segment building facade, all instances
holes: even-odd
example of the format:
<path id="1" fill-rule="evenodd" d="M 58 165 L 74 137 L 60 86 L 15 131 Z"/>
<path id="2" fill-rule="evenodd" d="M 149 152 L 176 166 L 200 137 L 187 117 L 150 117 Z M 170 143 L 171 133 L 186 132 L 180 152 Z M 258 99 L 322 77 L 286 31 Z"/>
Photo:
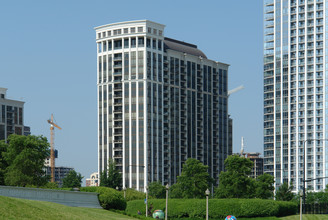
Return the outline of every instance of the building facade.
<path id="1" fill-rule="evenodd" d="M 99 177 L 98 172 L 95 172 L 91 174 L 89 179 L 88 177 L 86 180 L 86 184 L 87 188 L 89 186 L 98 186 Z"/>
<path id="2" fill-rule="evenodd" d="M 24 106 L 24 102 L 15 100 L 7 99 L 6 96 L 7 89 L 5 88 L 0 88 L 0 140 L 7 140 L 8 136 L 12 134 L 24 135 L 24 123 L 23 116 Z"/>
<path id="3" fill-rule="evenodd" d="M 305 187 L 310 190 L 318 191 L 323 190 L 328 182 L 328 179 L 322 178 L 328 176 L 327 151 L 327 130 L 325 125 L 327 116 L 326 69 L 325 64 L 327 59 L 326 52 L 326 24 L 327 12 L 326 7 L 327 1 L 323 0 L 264 0 L 264 7 L 264 171 L 274 176 L 276 187 L 285 182 L 293 184 L 295 192 L 301 190 L 303 186 L 303 176 L 305 171 L 305 180 L 316 179 L 306 183 Z"/>
<path id="4" fill-rule="evenodd" d="M 259 177 L 257 176 L 263 175 L 263 164 L 264 158 L 262 157 L 260 157 L 260 153 L 244 153 L 245 157 L 249 159 L 254 163 L 252 169 L 251 168 L 251 173 L 250 177 L 255 178 Z"/>
<path id="5" fill-rule="evenodd" d="M 55 167 L 55 182 L 59 185 L 57 186 L 62 187 L 63 185 L 63 180 L 71 170 L 75 170 L 74 169 L 69 167 L 65 167 L 59 166 L 61 167 Z M 51 167 L 49 166 L 47 166 L 43 169 L 45 169 L 45 175 L 47 176 L 51 176 Z"/>
<path id="6" fill-rule="evenodd" d="M 224 168 L 223 163 L 229 152 L 228 133 L 228 96 L 227 91 L 228 65 L 207 59 L 206 55 L 195 45 L 164 37 L 164 25 L 146 20 L 108 24 L 96 28 L 98 72 L 97 79 L 98 91 L 98 174 L 106 169 L 108 159 L 113 158 L 122 173 L 124 187 L 142 190 L 151 182 L 159 181 L 163 184 L 174 184 L 181 172 L 183 163 L 189 158 L 195 158 L 209 166 L 209 174 L 218 181 L 218 175 Z"/>

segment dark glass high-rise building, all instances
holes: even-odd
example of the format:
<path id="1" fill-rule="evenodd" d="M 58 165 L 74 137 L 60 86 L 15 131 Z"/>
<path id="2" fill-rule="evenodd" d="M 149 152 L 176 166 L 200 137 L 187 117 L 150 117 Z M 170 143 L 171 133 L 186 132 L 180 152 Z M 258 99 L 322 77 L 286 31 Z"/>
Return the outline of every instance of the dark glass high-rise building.
<path id="1" fill-rule="evenodd" d="M 117 23 L 96 27 L 98 74 L 97 82 L 98 86 L 98 169 L 100 173 L 107 167 L 108 159 L 113 158 L 123 175 L 123 186 L 143 190 L 150 182 L 159 181 L 164 184 L 174 184 L 181 173 L 182 167 L 187 158 L 196 158 L 209 167 L 208 173 L 218 182 L 218 175 L 224 168 L 224 160 L 229 153 L 228 128 L 228 94 L 227 90 L 228 74 L 228 65 L 207 59 L 206 55 L 195 45 L 164 37 L 164 25 L 146 20 Z"/>

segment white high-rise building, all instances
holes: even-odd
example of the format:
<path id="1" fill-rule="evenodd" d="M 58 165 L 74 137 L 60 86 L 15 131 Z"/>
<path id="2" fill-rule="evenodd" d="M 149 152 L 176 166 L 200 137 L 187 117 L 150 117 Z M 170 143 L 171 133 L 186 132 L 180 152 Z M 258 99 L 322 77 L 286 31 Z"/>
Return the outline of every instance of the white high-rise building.
<path id="1" fill-rule="evenodd" d="M 326 42 L 327 36 L 326 20 L 327 16 L 327 0 L 264 0 L 264 159 L 264 172 L 272 174 L 275 178 L 275 185 L 279 186 L 284 182 L 293 183 L 295 192 L 303 189 L 303 174 L 306 181 L 305 187 L 310 190 L 318 191 L 323 190 L 328 182 L 328 172 L 327 126 L 326 126 L 328 113 L 327 94 L 328 89 L 327 85 L 327 46 Z"/>
<path id="2" fill-rule="evenodd" d="M 207 59 L 206 55 L 195 45 L 164 37 L 164 25 L 146 20 L 139 20 L 105 25 L 96 28 L 98 75 L 97 81 L 98 85 L 98 168 L 99 175 L 107 166 L 108 159 L 113 158 L 122 173 L 123 179 L 123 187 L 132 188 L 143 190 L 150 182 L 159 181 L 163 184 L 174 184 L 181 172 L 183 163 L 189 158 L 196 158 L 210 167 L 208 171 L 218 184 L 218 175 L 224 168 L 223 163 L 229 152 L 228 129 L 228 95 L 227 91 L 228 65 Z"/>

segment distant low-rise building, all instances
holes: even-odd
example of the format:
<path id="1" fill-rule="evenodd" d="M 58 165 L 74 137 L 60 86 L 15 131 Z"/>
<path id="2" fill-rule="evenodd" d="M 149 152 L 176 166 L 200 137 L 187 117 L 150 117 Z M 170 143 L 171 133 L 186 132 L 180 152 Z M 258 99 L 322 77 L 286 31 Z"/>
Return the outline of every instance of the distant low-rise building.
<path id="1" fill-rule="evenodd" d="M 66 176 L 71 170 L 75 170 L 73 168 L 67 167 L 55 167 L 55 182 L 58 183 L 59 188 L 60 186 L 61 188 L 63 184 L 63 180 Z M 51 168 L 52 167 L 49 166 L 45 167 L 46 175 L 51 176 Z"/>
<path id="2" fill-rule="evenodd" d="M 91 174 L 90 177 L 91 178 L 86 179 L 86 184 L 87 188 L 89 186 L 98 186 L 99 178 L 98 172 L 95 172 Z"/>
<path id="3" fill-rule="evenodd" d="M 238 155 L 238 156 L 247 158 L 251 160 L 254 164 L 251 171 L 250 177 L 255 178 L 256 178 L 261 175 L 263 175 L 263 170 L 264 158 L 262 157 L 260 157 L 260 153 L 250 153 L 243 152 L 239 153 L 234 153 L 234 155 Z"/>
<path id="4" fill-rule="evenodd" d="M 251 171 L 251 175 L 249 175 L 253 178 L 256 178 L 261 175 L 263 174 L 263 164 L 264 158 L 262 157 L 260 157 L 260 153 L 246 153 L 246 158 L 250 159 L 254 164 L 252 169 Z"/>

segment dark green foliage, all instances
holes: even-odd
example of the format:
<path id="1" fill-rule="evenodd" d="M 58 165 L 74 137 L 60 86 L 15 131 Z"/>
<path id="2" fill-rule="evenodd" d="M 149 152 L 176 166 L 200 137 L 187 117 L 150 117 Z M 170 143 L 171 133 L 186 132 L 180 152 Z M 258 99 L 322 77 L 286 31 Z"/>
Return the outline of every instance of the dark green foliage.
<path id="1" fill-rule="evenodd" d="M 141 200 L 146 198 L 146 194 L 142 192 L 136 191 L 138 190 L 128 188 L 127 190 L 126 188 L 126 196 L 125 200 L 128 201 L 137 200 Z M 124 191 L 120 191 L 122 196 L 124 197 Z"/>
<path id="2" fill-rule="evenodd" d="M 235 215 L 237 218 L 242 217 L 250 218 L 272 216 L 282 216 L 296 214 L 297 210 L 297 203 L 285 202 L 270 200 L 252 199 L 209 199 L 209 218 L 214 219 L 224 219 L 228 215 Z M 199 218 L 204 219 L 206 214 L 206 204 L 204 199 L 170 199 L 168 202 L 168 219 L 179 218 Z M 125 213 L 133 215 L 139 210 L 144 210 L 145 206 L 142 200 L 129 201 Z M 148 200 L 153 204 L 154 210 L 158 209 L 165 210 L 165 199 Z"/>
<path id="3" fill-rule="evenodd" d="M 109 210 L 113 209 L 120 210 L 125 210 L 127 204 L 123 197 L 122 193 L 112 188 L 106 187 L 83 187 L 79 190 L 81 191 L 88 192 L 95 192 L 99 193 L 99 194 L 98 198 L 101 206 L 105 209 Z"/>
<path id="4" fill-rule="evenodd" d="M 3 141 L 5 140 L 1 140 L 0 143 L 0 185 L 5 185 L 4 176 L 5 175 L 5 171 L 8 165 L 3 156 L 3 153 L 6 152 L 7 146 L 7 144 Z"/>
<path id="5" fill-rule="evenodd" d="M 328 193 L 326 192 L 307 192 L 306 195 L 306 203 L 309 204 L 324 203 L 328 203 Z"/>
<path id="6" fill-rule="evenodd" d="M 257 198 L 266 199 L 273 198 L 274 185 L 274 178 L 268 174 L 264 174 L 260 176 L 256 179 L 249 177 L 253 163 L 250 159 L 238 156 L 239 155 L 232 155 L 225 160 L 225 164 L 226 172 L 221 172 L 219 176 L 219 187 L 215 189 L 215 198 Z"/>
<path id="7" fill-rule="evenodd" d="M 169 198 L 183 198 L 183 191 L 181 185 L 177 183 L 177 184 L 172 185 L 169 189 Z"/>
<path id="8" fill-rule="evenodd" d="M 256 198 L 265 199 L 273 198 L 273 194 L 274 188 L 273 183 L 274 185 L 274 177 L 268 174 L 264 173 L 263 175 L 259 176 L 256 180 L 256 190 L 255 194 Z"/>
<path id="9" fill-rule="evenodd" d="M 2 149 L 6 144 L 6 151 L 2 153 L 3 157 L 8 165 L 5 171 L 4 180 L 6 185 L 17 186 L 23 186 L 29 185 L 42 186 L 47 183 L 49 178 L 44 175 L 45 173 L 43 170 L 44 164 L 44 160 L 50 155 L 49 144 L 46 138 L 41 136 L 36 136 L 32 135 L 26 136 L 17 135 L 13 134 L 8 137 L 8 144 L 2 143 Z"/>
<path id="10" fill-rule="evenodd" d="M 47 184 L 40 188 L 53 189 L 58 189 L 58 183 L 54 182 L 48 182 Z"/>
<path id="11" fill-rule="evenodd" d="M 159 182 L 153 182 L 149 184 L 149 190 L 148 188 L 149 196 L 150 196 L 154 198 L 161 199 L 166 197 L 166 191 L 165 186 L 164 186 Z"/>
<path id="12" fill-rule="evenodd" d="M 285 182 L 277 189 L 276 194 L 276 200 L 281 201 L 290 201 L 294 198 L 294 194 L 292 192 L 293 186 L 291 185 L 289 186 L 287 182 Z"/>
<path id="13" fill-rule="evenodd" d="M 108 187 L 116 189 L 114 188 L 118 187 L 120 190 L 122 187 L 122 176 L 120 172 L 116 166 L 114 160 L 109 159 L 108 162 L 108 166 L 107 170 L 103 171 L 100 176 L 100 186 Z"/>
<path id="14" fill-rule="evenodd" d="M 177 177 L 177 183 L 182 190 L 182 197 L 185 198 L 201 198 L 205 197 L 205 193 L 206 189 L 210 188 L 211 184 L 213 183 L 213 179 L 210 176 L 208 172 L 208 166 L 203 165 L 201 162 L 193 158 L 188 158 L 190 159 L 187 159 L 183 166 L 182 170 L 181 175 Z"/>
<path id="15" fill-rule="evenodd" d="M 254 198 L 255 180 L 247 176 L 250 176 L 252 165 L 253 167 L 253 162 L 246 158 L 236 155 L 232 155 L 227 158 L 224 163 L 225 165 L 226 172 L 221 172 L 219 176 L 219 185 L 214 195 L 218 198 Z"/>
<path id="16" fill-rule="evenodd" d="M 81 174 L 76 172 L 75 170 L 71 170 L 63 180 L 63 186 L 64 188 L 68 188 L 81 187 L 81 183 L 82 183 L 83 176 L 81 176 Z"/>

